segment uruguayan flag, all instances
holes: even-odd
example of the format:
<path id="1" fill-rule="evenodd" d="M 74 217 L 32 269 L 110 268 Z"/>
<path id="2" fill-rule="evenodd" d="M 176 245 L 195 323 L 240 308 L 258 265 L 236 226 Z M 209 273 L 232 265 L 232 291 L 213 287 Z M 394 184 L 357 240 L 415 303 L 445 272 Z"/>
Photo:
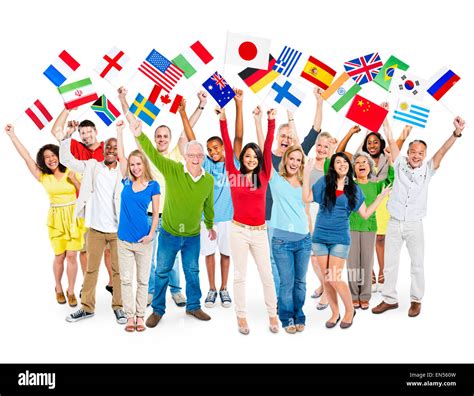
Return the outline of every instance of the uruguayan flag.
<path id="1" fill-rule="evenodd" d="M 423 128 L 425 128 L 427 123 L 430 111 L 428 108 L 417 105 L 404 100 L 399 100 L 398 104 L 393 116 L 394 119 L 405 123 Z"/>

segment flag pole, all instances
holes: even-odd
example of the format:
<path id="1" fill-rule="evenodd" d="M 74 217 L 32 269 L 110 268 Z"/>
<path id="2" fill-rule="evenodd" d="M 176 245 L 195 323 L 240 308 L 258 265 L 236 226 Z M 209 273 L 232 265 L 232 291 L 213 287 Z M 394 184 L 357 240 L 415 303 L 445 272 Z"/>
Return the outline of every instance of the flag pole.
<path id="1" fill-rule="evenodd" d="M 443 102 L 439 101 L 437 102 L 442 105 L 451 115 L 452 113 L 453 118 L 454 117 L 458 116 L 452 111 L 445 105 L 444 106 Z"/>
<path id="2" fill-rule="evenodd" d="M 23 117 L 24 113 L 25 112 L 21 112 L 15 119 L 11 124 L 14 125 Z"/>

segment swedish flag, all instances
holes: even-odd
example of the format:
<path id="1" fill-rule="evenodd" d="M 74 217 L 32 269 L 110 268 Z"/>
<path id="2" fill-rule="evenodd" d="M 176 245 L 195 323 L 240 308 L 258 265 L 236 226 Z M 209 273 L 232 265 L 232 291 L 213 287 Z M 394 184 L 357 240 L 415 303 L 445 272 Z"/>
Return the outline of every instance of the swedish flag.
<path id="1" fill-rule="evenodd" d="M 149 126 L 153 126 L 152 125 L 160 111 L 160 109 L 142 95 L 138 94 L 131 106 L 130 105 L 129 111 L 135 115 Z"/>

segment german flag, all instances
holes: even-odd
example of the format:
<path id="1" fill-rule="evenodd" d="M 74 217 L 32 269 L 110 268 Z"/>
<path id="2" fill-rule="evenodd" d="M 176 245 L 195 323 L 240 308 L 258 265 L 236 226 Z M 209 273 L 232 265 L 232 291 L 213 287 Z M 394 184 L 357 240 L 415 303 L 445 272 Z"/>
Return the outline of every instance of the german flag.
<path id="1" fill-rule="evenodd" d="M 280 74 L 272 69 L 276 61 L 271 54 L 269 57 L 269 61 L 267 70 L 263 69 L 247 68 L 238 74 L 245 83 L 254 93 L 258 92 L 271 82 L 277 78 Z"/>
<path id="2" fill-rule="evenodd" d="M 330 67 L 315 58 L 310 56 L 305 66 L 301 76 L 312 83 L 323 89 L 327 89 L 332 82 L 335 75 L 336 75 L 336 71 Z"/>

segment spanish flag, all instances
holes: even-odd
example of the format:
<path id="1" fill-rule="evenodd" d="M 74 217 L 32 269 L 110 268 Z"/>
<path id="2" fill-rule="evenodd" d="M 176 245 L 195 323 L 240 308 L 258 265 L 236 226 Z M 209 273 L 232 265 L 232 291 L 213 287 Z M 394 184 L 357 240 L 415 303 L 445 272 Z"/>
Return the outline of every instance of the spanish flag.
<path id="1" fill-rule="evenodd" d="M 332 82 L 335 75 L 336 75 L 336 71 L 330 67 L 315 58 L 310 56 L 300 76 L 314 84 L 323 89 L 327 89 Z"/>

